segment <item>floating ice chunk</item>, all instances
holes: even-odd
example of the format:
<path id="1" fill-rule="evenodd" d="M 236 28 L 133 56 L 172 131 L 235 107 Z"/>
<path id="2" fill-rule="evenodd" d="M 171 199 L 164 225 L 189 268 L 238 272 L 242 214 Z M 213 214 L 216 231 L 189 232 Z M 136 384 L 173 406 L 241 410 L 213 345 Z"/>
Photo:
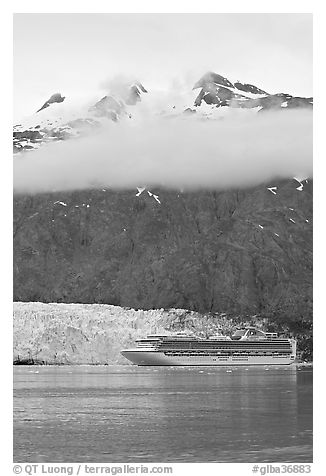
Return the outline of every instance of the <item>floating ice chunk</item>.
<path id="1" fill-rule="evenodd" d="M 294 223 L 296 223 L 291 217 L 289 220 Z"/>
<path id="2" fill-rule="evenodd" d="M 265 227 L 259 224 L 258 226 L 262 229 Z"/>
<path id="3" fill-rule="evenodd" d="M 308 219 L 304 220 L 308 223 L 309 223 L 309 220 Z"/>
<path id="4" fill-rule="evenodd" d="M 142 188 L 137 187 L 138 193 L 137 192 L 136 196 L 139 196 L 144 192 L 145 188 L 146 187 L 140 187 Z"/>
<path id="5" fill-rule="evenodd" d="M 66 207 L 68 205 L 65 203 L 60 201 L 56 201 L 55 203 L 54 201 L 54 204 L 58 204 L 57 203 L 61 205 Z"/>
<path id="6" fill-rule="evenodd" d="M 296 190 L 301 191 L 303 191 L 303 184 L 301 183 L 299 187 L 296 188 Z"/>
<path id="7" fill-rule="evenodd" d="M 290 207 L 288 207 L 290 210 L 294 211 L 294 209 Z"/>
<path id="8" fill-rule="evenodd" d="M 281 106 L 283 108 L 288 106 L 287 101 L 286 101 L 282 103 Z"/>
<path id="9" fill-rule="evenodd" d="M 88 208 L 91 206 L 88 204 L 85 206 Z"/>
<path id="10" fill-rule="evenodd" d="M 277 187 L 269 187 L 267 188 L 271 193 L 276 194 Z"/>

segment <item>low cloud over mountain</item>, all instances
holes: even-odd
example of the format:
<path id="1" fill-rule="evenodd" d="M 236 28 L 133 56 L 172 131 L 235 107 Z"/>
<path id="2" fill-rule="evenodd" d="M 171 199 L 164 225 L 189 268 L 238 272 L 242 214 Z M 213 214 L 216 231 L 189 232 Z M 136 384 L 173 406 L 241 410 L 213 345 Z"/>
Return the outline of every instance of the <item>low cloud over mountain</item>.
<path id="1" fill-rule="evenodd" d="M 296 176 L 310 177 L 312 173 L 312 126 L 311 113 L 304 110 L 289 111 L 285 114 L 277 111 L 252 115 L 246 110 L 235 110 L 225 119 L 208 121 L 182 117 L 167 119 L 155 117 L 150 120 L 116 124 L 110 123 L 101 127 L 89 136 L 50 144 L 15 159 L 14 166 L 14 191 L 34 192 L 79 189 L 97 186 L 106 186 L 114 188 L 126 188 L 144 185 L 172 188 L 214 188 L 237 187 L 257 184 L 273 178 L 284 178 Z"/>

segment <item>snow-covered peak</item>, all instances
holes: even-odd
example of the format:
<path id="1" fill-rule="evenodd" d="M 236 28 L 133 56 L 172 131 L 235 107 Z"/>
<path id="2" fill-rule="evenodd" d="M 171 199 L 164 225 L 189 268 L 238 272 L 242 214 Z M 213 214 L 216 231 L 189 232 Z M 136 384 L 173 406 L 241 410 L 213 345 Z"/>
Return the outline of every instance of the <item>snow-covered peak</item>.
<path id="1" fill-rule="evenodd" d="M 62 96 L 61 93 L 55 93 L 47 100 L 37 112 L 37 113 L 55 103 L 60 103 L 64 101 L 65 99 L 66 98 Z"/>
<path id="2" fill-rule="evenodd" d="M 137 103 L 141 102 L 141 96 L 148 92 L 140 82 L 136 81 L 128 85 L 125 85 L 113 94 L 109 93 L 101 98 L 94 99 L 94 94 L 90 98 L 71 95 L 64 96 L 60 93 L 55 93 L 46 100 L 41 107 L 31 114 L 22 118 L 13 128 L 14 144 L 14 152 L 24 151 L 38 148 L 40 144 L 56 140 L 61 140 L 86 134 L 109 121 L 117 121 L 131 118 Z"/>
<path id="3" fill-rule="evenodd" d="M 221 75 L 212 72 L 208 72 L 197 81 L 192 89 L 196 90 L 200 89 L 193 106 L 197 107 L 205 103 L 217 108 L 227 106 L 233 108 L 244 108 L 248 109 L 259 108 L 259 110 L 294 108 L 299 107 L 312 108 L 312 98 L 302 98 L 294 97 L 289 94 L 282 93 L 276 94 L 270 94 L 254 85 L 237 81 L 233 82 Z"/>
<path id="4" fill-rule="evenodd" d="M 84 97 L 77 96 L 73 93 L 58 92 L 51 95 L 41 106 L 37 105 L 32 113 L 24 118 L 14 126 L 14 152 L 24 151 L 34 149 L 49 141 L 62 140 L 87 134 L 104 125 L 112 122 L 129 121 L 136 124 L 139 117 L 158 116 L 167 119 L 178 117 L 185 121 L 212 120 L 220 120 L 229 115 L 245 117 L 254 113 L 267 110 L 275 110 L 284 111 L 295 108 L 312 108 L 312 98 L 298 98 L 285 93 L 269 94 L 256 86 L 238 81 L 234 82 L 219 74 L 212 72 L 208 72 L 197 81 L 193 87 L 164 91 L 149 91 L 137 80 L 127 81 L 120 78 L 110 81 L 104 85 L 106 94 L 101 96 L 92 94 Z"/>

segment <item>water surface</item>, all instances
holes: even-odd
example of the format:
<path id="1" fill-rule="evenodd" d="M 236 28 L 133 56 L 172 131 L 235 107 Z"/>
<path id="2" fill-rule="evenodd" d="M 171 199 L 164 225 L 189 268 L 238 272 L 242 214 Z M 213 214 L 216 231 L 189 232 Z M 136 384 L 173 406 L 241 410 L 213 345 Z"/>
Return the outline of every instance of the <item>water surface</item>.
<path id="1" fill-rule="evenodd" d="M 312 462 L 312 369 L 292 367 L 205 368 L 193 367 L 139 367 L 127 365 L 123 366 L 64 366 L 60 367 L 34 366 L 14 367 L 14 462 L 101 462 L 105 463 L 128 462 Z"/>

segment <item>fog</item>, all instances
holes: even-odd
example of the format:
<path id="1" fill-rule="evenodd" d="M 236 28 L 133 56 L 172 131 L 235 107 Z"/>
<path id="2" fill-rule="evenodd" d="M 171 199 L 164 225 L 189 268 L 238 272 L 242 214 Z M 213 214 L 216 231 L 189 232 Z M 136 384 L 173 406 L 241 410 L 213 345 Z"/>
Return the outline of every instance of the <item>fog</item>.
<path id="1" fill-rule="evenodd" d="M 14 192 L 32 193 L 59 190 L 69 190 L 99 187 L 109 187 L 113 189 L 124 189 L 139 186 L 156 186 L 177 189 L 182 188 L 192 190 L 203 188 L 245 187 L 280 178 L 312 177 L 312 115 L 310 111 L 295 110 L 291 111 L 255 113 L 251 111 L 232 115 L 219 120 L 199 120 L 193 117 L 164 118 L 143 116 L 141 120 L 110 123 L 90 136 L 44 145 L 39 150 L 17 155 L 14 161 Z"/>

